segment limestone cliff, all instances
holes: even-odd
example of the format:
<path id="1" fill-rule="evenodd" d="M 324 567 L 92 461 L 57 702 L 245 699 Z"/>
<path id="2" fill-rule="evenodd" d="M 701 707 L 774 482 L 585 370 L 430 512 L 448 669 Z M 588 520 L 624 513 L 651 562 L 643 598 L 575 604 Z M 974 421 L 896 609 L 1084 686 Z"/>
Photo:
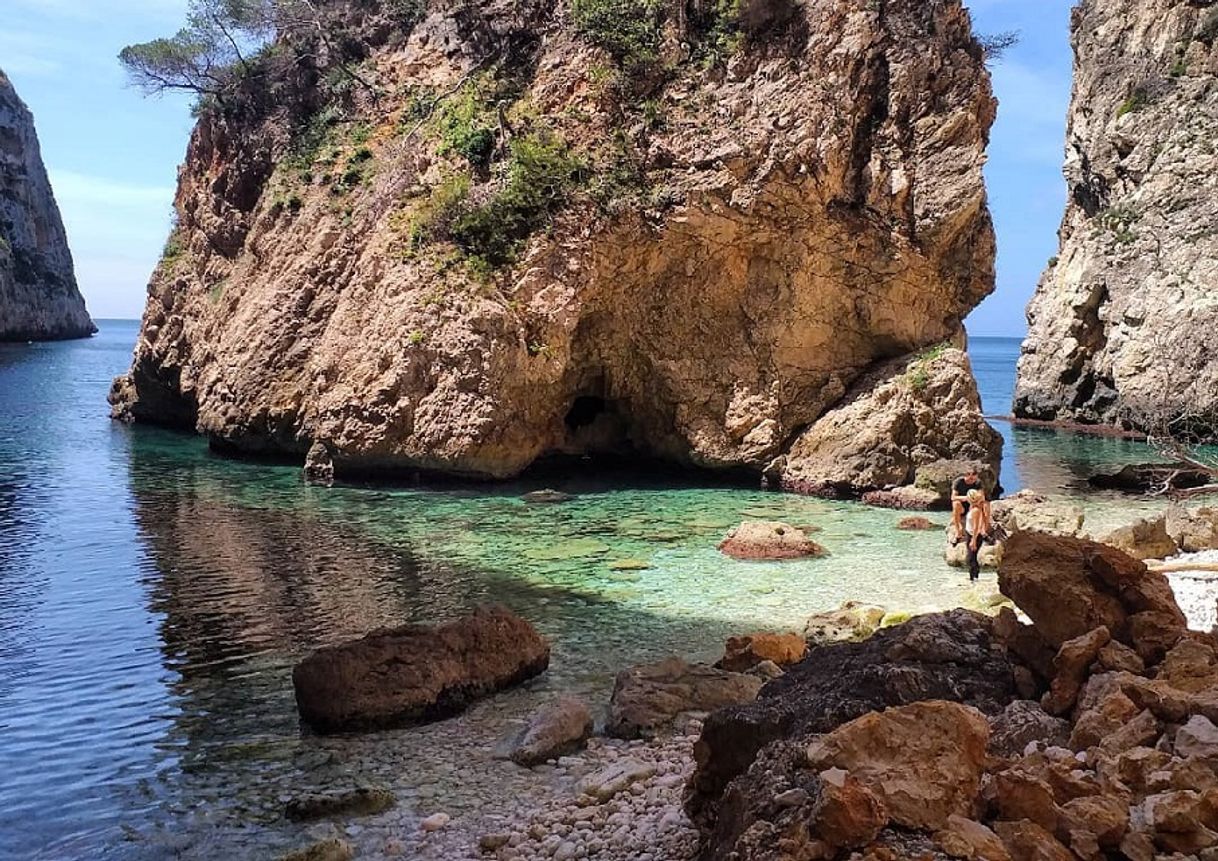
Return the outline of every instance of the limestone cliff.
<path id="1" fill-rule="evenodd" d="M 994 238 L 980 169 L 995 109 L 981 49 L 959 0 L 748 0 L 739 4 L 629 0 L 502 0 L 478 5 L 434 2 L 408 33 L 353 20 L 370 46 L 352 81 L 332 70 L 295 70 L 268 102 L 253 108 L 204 109 L 179 178 L 177 229 L 152 283 L 132 371 L 114 383 L 116 416 L 192 427 L 225 447 L 294 454 L 339 474 L 406 467 L 502 478 L 550 453 L 635 452 L 699 467 L 762 469 L 788 450 L 870 370 L 893 358 L 963 338 L 962 319 L 993 287 Z M 637 5 L 641 18 L 616 14 Z"/>
<path id="2" fill-rule="evenodd" d="M 1020 416 L 1140 427 L 1166 417 L 1207 416 L 1211 434 L 1218 411 L 1218 179 L 1218 6 L 1211 0 L 1085 0 L 1074 11 L 1075 86 L 1070 113 L 1065 170 L 1070 196 L 1062 227 L 1060 254 L 1051 262 L 1028 309 L 1030 327 L 1019 369 L 1014 411 Z"/>
<path id="3" fill-rule="evenodd" d="M 31 113 L 16 93 L 7 76 L 0 69 L 0 341 L 23 340 L 47 340 L 85 337 L 96 331 L 86 311 L 84 300 L 78 291 L 66 235 L 42 159 Z"/>

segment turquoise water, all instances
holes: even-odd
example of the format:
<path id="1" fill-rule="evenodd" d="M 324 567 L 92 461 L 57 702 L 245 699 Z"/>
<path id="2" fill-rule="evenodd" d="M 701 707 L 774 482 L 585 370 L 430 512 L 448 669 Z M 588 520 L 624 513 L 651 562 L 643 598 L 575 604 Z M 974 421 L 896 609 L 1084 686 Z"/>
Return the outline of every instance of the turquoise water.
<path id="1" fill-rule="evenodd" d="M 941 534 L 898 532 L 894 512 L 647 474 L 549 476 L 493 486 L 313 488 L 301 483 L 298 468 L 219 459 L 195 437 L 110 422 L 104 398 L 110 379 L 127 366 L 137 324 L 105 321 L 91 341 L 0 347 L 0 775 L 0 858 L 239 858 L 291 844 L 303 835 L 278 817 L 285 789 L 318 788 L 340 777 L 374 777 L 392 783 L 401 797 L 437 798 L 457 813 L 485 777 L 445 761 L 445 736 L 489 737 L 554 690 L 578 690 L 602 703 L 613 672 L 629 664 L 674 653 L 713 657 L 726 636 L 757 628 L 798 628 L 808 614 L 854 598 L 906 610 L 983 601 L 941 562 Z M 379 626 L 445 618 L 489 600 L 503 602 L 533 621 L 555 644 L 551 671 L 531 686 L 441 727 L 328 741 L 300 734 L 292 701 L 289 667 L 309 649 L 359 636 Z M 1097 467 L 1149 456 L 1135 443 L 1013 428 L 997 423 L 1007 439 L 1004 484 L 1075 493 L 1081 478 Z M 725 529 L 750 516 L 815 526 L 829 557 L 785 564 L 735 564 L 714 550 Z M 971 350 L 988 412 L 1007 413 L 1018 341 L 976 339 Z M 561 505 L 527 505 L 519 496 L 543 486 L 556 486 L 577 497 Z M 1091 496 L 1096 511 L 1127 510 L 1119 501 Z M 434 789 L 435 770 L 461 777 Z M 385 764 L 396 757 L 417 763 L 407 770 Z"/>

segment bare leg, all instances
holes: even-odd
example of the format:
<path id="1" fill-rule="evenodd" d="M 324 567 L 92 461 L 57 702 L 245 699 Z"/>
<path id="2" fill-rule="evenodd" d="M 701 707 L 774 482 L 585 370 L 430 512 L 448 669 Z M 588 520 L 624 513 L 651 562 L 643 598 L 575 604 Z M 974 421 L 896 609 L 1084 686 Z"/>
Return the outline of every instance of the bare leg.
<path id="1" fill-rule="evenodd" d="M 954 535 L 958 537 L 963 535 L 964 527 L 963 521 L 964 511 L 963 503 L 958 501 L 952 501 L 952 524 L 954 531 Z"/>

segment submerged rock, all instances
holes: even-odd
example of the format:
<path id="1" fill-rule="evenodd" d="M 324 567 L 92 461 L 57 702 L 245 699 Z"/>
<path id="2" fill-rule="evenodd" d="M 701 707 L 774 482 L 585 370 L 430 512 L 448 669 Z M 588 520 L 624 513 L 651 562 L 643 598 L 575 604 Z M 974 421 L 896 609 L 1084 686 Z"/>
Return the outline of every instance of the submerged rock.
<path id="1" fill-rule="evenodd" d="M 628 739 L 650 737 L 685 712 L 701 712 L 752 701 L 764 683 L 759 677 L 690 663 L 674 657 L 660 662 L 631 668 L 618 674 L 611 699 L 606 731 L 610 735 Z"/>
<path id="2" fill-rule="evenodd" d="M 333 837 L 320 840 L 304 848 L 279 856 L 278 861 L 352 861 L 356 855 L 354 846 L 347 842 Z"/>
<path id="3" fill-rule="evenodd" d="M 569 501 L 575 498 L 573 495 L 553 489 L 542 489 L 524 494 L 521 498 L 524 502 L 532 504 L 555 504 Z"/>
<path id="4" fill-rule="evenodd" d="M 411 625 L 374 632 L 357 641 L 319 650 L 296 666 L 292 677 L 301 720 L 320 733 L 377 729 L 442 718 L 463 710 L 470 702 L 543 672 L 549 664 L 549 643 L 526 621 L 501 607 L 483 608 L 462 619 L 439 626 Z"/>
<path id="5" fill-rule="evenodd" d="M 820 545 L 808 538 L 802 529 L 783 523 L 771 521 L 745 521 L 730 531 L 717 548 L 723 553 L 735 559 L 763 561 L 813 557 L 823 555 L 824 550 Z"/>
<path id="6" fill-rule="evenodd" d="M 903 531 L 931 531 L 939 527 L 927 518 L 918 516 L 902 518 L 897 524 L 896 529 Z"/>
<path id="7" fill-rule="evenodd" d="M 0 341 L 52 340 L 87 337 L 96 331 L 79 292 L 66 234 L 42 158 L 32 115 L 16 93 L 8 77 L 0 69 Z"/>
<path id="8" fill-rule="evenodd" d="M 309 821 L 317 819 L 347 816 L 364 816 L 376 814 L 392 808 L 396 803 L 396 798 L 389 790 L 378 787 L 360 787 L 349 791 L 306 795 L 289 801 L 285 807 L 285 818 L 294 821 Z"/>

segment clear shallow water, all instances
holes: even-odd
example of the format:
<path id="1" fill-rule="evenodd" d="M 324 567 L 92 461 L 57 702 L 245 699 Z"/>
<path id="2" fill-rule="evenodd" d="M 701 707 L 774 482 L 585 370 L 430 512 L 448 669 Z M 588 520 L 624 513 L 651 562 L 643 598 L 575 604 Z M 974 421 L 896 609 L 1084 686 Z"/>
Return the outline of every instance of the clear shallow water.
<path id="1" fill-rule="evenodd" d="M 127 367 L 136 324 L 103 322 L 97 338 L 61 344 L 0 347 L 0 858 L 240 858 L 299 842 L 301 831 L 278 818 L 285 794 L 359 777 L 392 784 L 408 812 L 476 810 L 517 779 L 479 752 L 541 698 L 560 690 L 579 690 L 603 702 L 612 673 L 629 664 L 671 653 L 714 656 L 727 634 L 799 626 L 808 614 L 854 598 L 908 610 L 983 600 L 941 563 L 941 534 L 897 532 L 894 512 L 723 486 L 691 486 L 647 475 L 530 480 L 492 487 L 318 489 L 302 485 L 297 468 L 229 461 L 214 456 L 194 437 L 110 423 L 104 398 L 111 377 Z M 525 689 L 496 698 L 459 719 L 419 730 L 325 740 L 300 734 L 292 701 L 289 667 L 308 650 L 402 621 L 442 619 L 489 600 L 503 602 L 530 619 L 555 642 L 551 671 Z M 1125 441 L 1028 430 L 997 423 L 1007 440 L 1004 484 L 1071 493 L 1095 467 L 1148 458 L 1144 447 Z M 816 526 L 830 556 L 806 562 L 752 565 L 728 562 L 713 548 L 726 528 L 750 516 Z M 974 339 L 972 355 L 988 413 L 1007 413 L 1018 341 Z M 525 505 L 518 496 L 548 484 L 578 495 L 563 505 Z M 1128 503 L 1090 496 L 1087 503 L 1099 519 L 1129 513 Z M 644 560 L 646 570 L 617 570 L 623 560 Z"/>

